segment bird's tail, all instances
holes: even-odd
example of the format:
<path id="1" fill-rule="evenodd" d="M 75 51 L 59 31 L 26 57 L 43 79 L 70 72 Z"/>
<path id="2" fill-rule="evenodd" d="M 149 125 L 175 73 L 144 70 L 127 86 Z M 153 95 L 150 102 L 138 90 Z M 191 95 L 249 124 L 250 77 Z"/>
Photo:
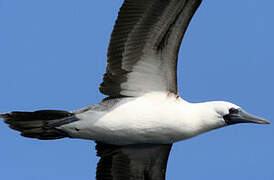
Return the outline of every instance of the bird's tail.
<path id="1" fill-rule="evenodd" d="M 20 131 L 22 136 L 31 138 L 35 138 L 43 140 L 47 140 L 58 139 L 70 136 L 65 132 L 58 129 L 57 127 L 68 123 L 76 121 L 76 118 L 73 113 L 67 112 L 68 111 L 46 110 L 39 110 L 41 111 L 29 112 L 20 112 L 16 111 L 4 114 L 0 114 L 0 118 L 4 118 L 4 122 L 8 124 L 10 128 L 15 130 Z"/>

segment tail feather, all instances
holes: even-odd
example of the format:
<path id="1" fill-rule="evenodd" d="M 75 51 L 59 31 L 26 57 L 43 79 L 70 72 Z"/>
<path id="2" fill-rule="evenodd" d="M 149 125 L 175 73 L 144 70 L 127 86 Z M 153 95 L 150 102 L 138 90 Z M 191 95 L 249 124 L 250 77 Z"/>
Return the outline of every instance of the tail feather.
<path id="1" fill-rule="evenodd" d="M 66 111 L 50 110 L 39 110 L 41 111 L 27 112 L 22 112 L 16 111 L 4 114 L 0 114 L 0 118 L 4 118 L 4 122 L 8 124 L 10 128 L 21 132 L 21 135 L 25 137 L 34 138 L 45 140 L 58 139 L 66 137 L 69 137 L 67 133 L 56 128 L 57 127 L 61 125 L 75 121 L 74 114 Z"/>

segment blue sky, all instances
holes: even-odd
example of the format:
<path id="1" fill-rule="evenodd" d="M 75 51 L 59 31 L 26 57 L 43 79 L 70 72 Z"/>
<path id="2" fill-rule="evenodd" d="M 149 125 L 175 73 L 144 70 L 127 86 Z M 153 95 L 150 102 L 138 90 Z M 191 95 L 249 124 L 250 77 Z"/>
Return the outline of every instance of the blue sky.
<path id="1" fill-rule="evenodd" d="M 6 112 L 14 110 L 24 110 L 31 111 L 41 109 L 53 109 L 74 110 L 92 104 L 98 103 L 104 96 L 99 93 L 98 88 L 104 72 L 106 63 L 106 51 L 113 25 L 122 1 L 92 0 L 46 0 L 0 0 L 0 60 L 1 64 L 0 77 L 1 90 L 0 97 L 0 112 Z M 192 22 L 184 39 L 180 53 L 179 74 L 179 94 L 188 101 L 195 102 L 214 100 L 223 100 L 230 101 L 239 105 L 250 112 L 274 122 L 274 85 L 273 81 L 274 73 L 273 69 L 274 65 L 274 35 L 273 10 L 274 2 L 267 0 L 233 0 L 229 1 L 209 0 L 203 2 Z M 243 124 L 216 130 L 199 136 L 192 139 L 175 144 L 171 153 L 168 166 L 167 179 L 172 180 L 186 179 L 191 180 L 207 179 L 216 180 L 229 180 L 233 179 L 250 180 L 274 180 L 274 129 L 273 125 L 266 126 L 250 124 Z M 42 141 L 20 137 L 18 133 L 9 128 L 0 120 L 0 159 L 1 179 L 20 180 L 27 179 L 38 180 L 47 180 L 60 179 L 72 180 L 76 179 L 87 180 L 95 176 L 96 161 L 94 143 L 89 141 L 67 139 L 52 141 Z"/>

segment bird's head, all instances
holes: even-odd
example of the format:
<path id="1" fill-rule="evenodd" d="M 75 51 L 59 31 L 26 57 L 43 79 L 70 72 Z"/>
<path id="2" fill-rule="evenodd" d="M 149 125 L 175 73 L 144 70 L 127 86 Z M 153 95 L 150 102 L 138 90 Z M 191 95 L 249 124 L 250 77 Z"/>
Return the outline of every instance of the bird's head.
<path id="1" fill-rule="evenodd" d="M 219 118 L 224 121 L 226 125 L 231 125 L 241 123 L 247 123 L 266 124 L 270 124 L 270 121 L 264 119 L 253 115 L 248 113 L 240 107 L 234 104 L 227 102 L 220 102 L 215 105 L 215 110 L 217 113 Z"/>

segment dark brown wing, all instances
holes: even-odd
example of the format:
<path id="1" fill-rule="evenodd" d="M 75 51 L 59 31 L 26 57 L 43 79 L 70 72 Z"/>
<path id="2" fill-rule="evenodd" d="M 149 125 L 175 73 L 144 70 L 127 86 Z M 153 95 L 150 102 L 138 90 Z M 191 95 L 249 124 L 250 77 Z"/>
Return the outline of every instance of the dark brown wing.
<path id="1" fill-rule="evenodd" d="M 177 60 L 179 48 L 184 34 L 192 17 L 202 0 L 125 0 L 120 10 L 111 38 L 108 50 L 108 56 L 106 72 L 104 75 L 103 81 L 100 86 L 100 91 L 104 94 L 114 97 L 121 96 L 139 96 L 145 93 L 153 91 L 163 91 L 177 93 Z"/>
<path id="2" fill-rule="evenodd" d="M 96 149 L 97 151 L 97 156 L 101 157 L 97 165 L 96 180 L 165 180 L 165 175 L 167 163 L 172 144 L 163 145 L 161 144 L 144 144 L 134 145 L 118 146 L 100 143 L 97 143 Z"/>

